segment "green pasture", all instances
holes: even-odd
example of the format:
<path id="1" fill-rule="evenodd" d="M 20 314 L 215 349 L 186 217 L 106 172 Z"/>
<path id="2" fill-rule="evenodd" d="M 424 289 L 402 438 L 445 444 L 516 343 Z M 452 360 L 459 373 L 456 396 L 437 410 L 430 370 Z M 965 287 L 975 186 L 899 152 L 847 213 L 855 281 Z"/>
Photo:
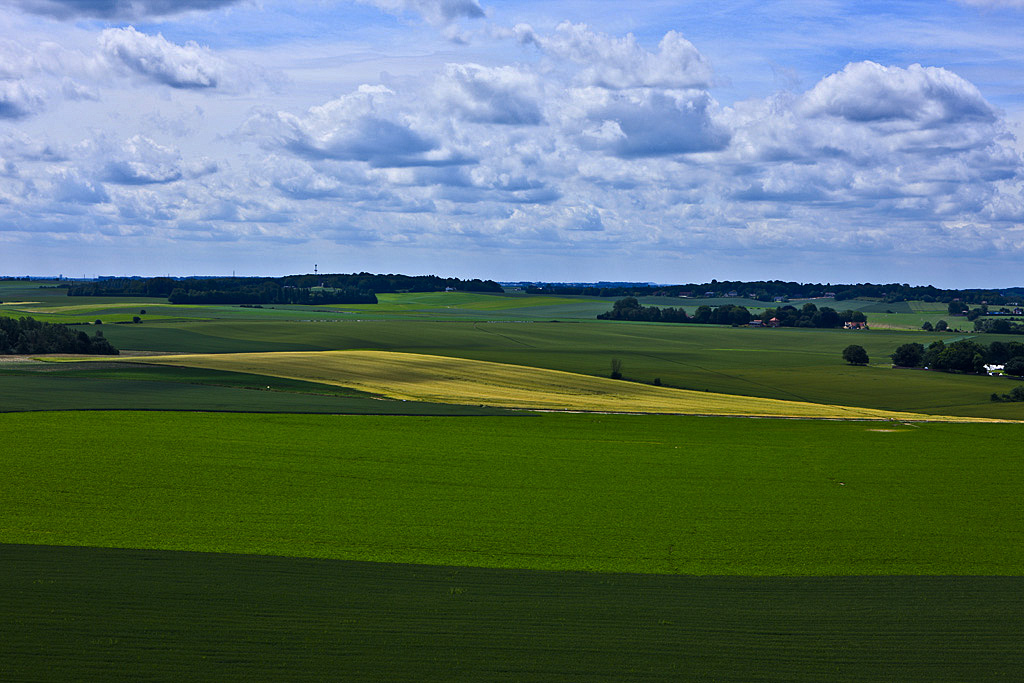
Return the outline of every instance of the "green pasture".
<path id="1" fill-rule="evenodd" d="M 252 308 L 233 305 L 172 305 L 160 298 L 132 297 L 67 297 L 65 290 L 25 283 L 6 283 L 8 287 L 0 287 L 0 314 L 12 317 L 30 316 L 46 322 L 87 323 L 100 319 L 107 323 L 129 321 L 138 314 L 145 321 L 208 321 L 215 320 L 292 321 L 406 318 L 416 320 L 539 319 L 562 318 L 591 319 L 610 308 L 613 301 L 586 297 L 569 297 L 463 292 L 443 292 L 378 294 L 378 304 L 308 306 L 274 305 Z"/>
<path id="2" fill-rule="evenodd" d="M 1013 680 L 1024 667 L 1024 586 L 1020 577 L 707 577 L 482 569 L 141 550 L 2 545 L 0 554 L 0 679 L 9 680 L 424 681 L 746 681 L 980 682 Z"/>
<path id="3" fill-rule="evenodd" d="M 79 323 L 92 322 L 98 318 L 107 323 L 128 322 L 144 308 L 148 313 L 143 317 L 148 322 L 255 321 L 427 320 L 441 321 L 532 320 L 590 320 L 611 308 L 616 298 L 536 295 L 521 293 L 428 292 L 424 293 L 386 293 L 378 295 L 379 304 L 312 306 L 268 305 L 259 309 L 228 305 L 169 305 L 164 299 L 137 297 L 66 297 L 65 290 L 51 287 L 52 283 L 0 282 L 0 300 L 7 302 L 36 302 L 22 305 L 1 304 L 0 314 L 17 317 L 27 315 L 46 322 Z M 887 303 L 873 300 L 798 299 L 787 303 L 798 308 L 807 303 L 834 308 L 860 310 L 868 314 L 870 324 L 877 329 L 918 330 L 925 321 L 934 323 L 943 318 L 956 328 L 955 320 L 949 320 L 944 304 L 915 301 Z M 785 303 L 765 302 L 744 298 L 709 298 L 641 297 L 643 305 L 683 308 L 692 314 L 700 305 L 741 305 L 756 313 Z M 972 327 L 961 319 L 961 327 Z"/>
<path id="4" fill-rule="evenodd" d="M 789 576 L 892 575 L 1024 575 L 1024 515 L 1019 498 L 1024 476 L 1019 444 L 1024 426 L 1015 424 L 905 426 L 895 423 L 553 414 L 518 417 L 413 417 L 141 412 L 43 412 L 0 415 L 7 441 L 15 445 L 0 463 L 0 478 L 18 485 L 0 488 L 0 543 L 190 550 L 458 566 L 704 575 Z"/>
<path id="5" fill-rule="evenodd" d="M 1006 393 L 1013 381 L 995 378 L 891 369 L 889 356 L 901 343 L 956 339 L 965 335 L 916 332 L 741 328 L 602 321 L 572 322 L 449 322 L 400 320 L 376 321 L 325 323 L 273 322 L 231 322 L 110 326 L 104 333 L 120 349 L 206 353 L 262 351 L 300 351 L 346 349 L 386 350 L 454 356 L 608 377 L 612 358 L 622 360 L 625 379 L 651 384 L 657 377 L 666 386 L 722 393 L 935 414 L 1024 419 L 1024 404 L 990 402 L 992 392 Z M 873 363 L 867 367 L 851 367 L 841 360 L 842 349 L 853 343 L 865 346 Z"/>

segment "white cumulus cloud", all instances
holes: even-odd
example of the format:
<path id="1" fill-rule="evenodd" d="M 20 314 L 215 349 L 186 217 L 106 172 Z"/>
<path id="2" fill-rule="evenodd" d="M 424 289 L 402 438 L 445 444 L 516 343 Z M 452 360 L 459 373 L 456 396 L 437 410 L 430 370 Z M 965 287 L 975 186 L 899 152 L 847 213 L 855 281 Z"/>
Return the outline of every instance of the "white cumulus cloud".
<path id="1" fill-rule="evenodd" d="M 129 186 L 166 184 L 185 179 L 191 179 L 210 174 L 217 170 L 217 164 L 205 158 L 185 160 L 177 149 L 162 145 L 143 135 L 136 135 L 121 144 L 112 147 L 106 143 L 86 146 L 96 149 L 96 157 L 101 168 L 100 175 L 103 181 L 110 183 Z"/>
<path id="2" fill-rule="evenodd" d="M 520 25 L 513 29 L 520 42 L 535 45 L 545 53 L 563 60 L 570 60 L 583 67 L 578 76 L 582 84 L 615 89 L 646 87 L 682 89 L 691 88 L 706 88 L 710 85 L 713 74 L 709 63 L 691 42 L 675 31 L 668 31 L 659 43 L 657 53 L 643 48 L 632 34 L 617 37 L 593 31 L 586 24 L 560 23 L 551 35 L 539 35 L 528 26 Z"/>
<path id="3" fill-rule="evenodd" d="M 268 147 L 282 149 L 306 159 L 366 162 L 375 167 L 396 167 L 458 163 L 457 159 L 437 154 L 442 146 L 429 135 L 415 129 L 403 114 L 393 106 L 394 93 L 383 86 L 364 86 L 354 92 L 310 109 L 303 117 L 286 112 L 260 114 L 250 119 L 243 128 L 243 132 L 261 139 Z"/>
<path id="4" fill-rule="evenodd" d="M 38 112 L 43 108 L 44 102 L 42 94 L 36 89 L 22 80 L 0 80 L 0 119 L 19 119 Z"/>
<path id="5" fill-rule="evenodd" d="M 175 88 L 214 88 L 223 78 L 227 65 L 209 50 L 191 41 L 184 45 L 178 45 L 166 40 L 162 35 L 151 36 L 140 32 L 131 26 L 121 29 L 105 29 L 99 37 L 100 51 L 113 63 L 120 65 L 142 76 Z"/>
<path id="6" fill-rule="evenodd" d="M 905 121 L 917 126 L 932 126 L 971 120 L 988 122 L 994 120 L 996 114 L 974 85 L 946 69 L 915 64 L 905 68 L 883 66 L 873 62 L 866 61 L 848 64 L 841 72 L 826 77 L 804 95 L 801 103 L 802 109 L 808 115 L 828 115 L 858 122 L 876 122 Z"/>
<path id="7" fill-rule="evenodd" d="M 473 64 L 448 64 L 437 80 L 434 91 L 437 96 L 447 102 L 455 112 L 470 121 L 481 123 L 520 125 L 536 125 L 542 122 L 541 102 L 542 94 L 538 77 L 514 67 L 499 67 L 491 68 Z"/>

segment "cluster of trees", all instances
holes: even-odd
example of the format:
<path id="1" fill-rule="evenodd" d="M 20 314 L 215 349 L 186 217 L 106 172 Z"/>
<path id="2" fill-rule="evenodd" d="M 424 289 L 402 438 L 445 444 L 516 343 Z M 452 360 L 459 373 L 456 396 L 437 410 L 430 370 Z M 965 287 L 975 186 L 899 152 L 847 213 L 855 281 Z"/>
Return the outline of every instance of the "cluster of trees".
<path id="1" fill-rule="evenodd" d="M 690 322 L 705 324 L 718 324 L 741 325 L 747 324 L 752 320 L 752 316 L 748 309 L 742 306 L 734 305 L 724 305 L 715 307 L 701 306 L 697 308 Z"/>
<path id="2" fill-rule="evenodd" d="M 829 307 L 818 308 L 814 303 L 806 303 L 799 309 L 793 306 L 788 305 L 777 308 L 766 309 L 761 318 L 766 324 L 773 318 L 778 320 L 780 327 L 832 328 L 841 327 L 848 322 L 866 322 L 867 318 L 865 314 L 859 311 L 847 310 L 839 312 Z"/>
<path id="3" fill-rule="evenodd" d="M 1020 386 L 1016 386 L 1008 393 L 1003 394 L 993 393 L 991 395 L 991 400 L 997 402 L 1020 402 L 1024 401 L 1024 387 Z"/>
<path id="4" fill-rule="evenodd" d="M 610 320 L 733 325 L 745 325 L 755 318 L 746 307 L 730 304 L 715 307 L 704 305 L 698 307 L 691 317 L 684 309 L 671 307 L 642 306 L 636 297 L 625 297 L 615 302 L 611 311 L 598 315 L 597 319 Z M 867 318 L 862 312 L 849 310 L 838 312 L 828 307 L 819 308 L 812 303 L 806 303 L 799 309 L 790 305 L 768 309 L 758 317 L 766 324 L 774 318 L 780 326 L 793 327 L 829 328 L 841 327 L 847 322 L 866 322 Z"/>
<path id="5" fill-rule="evenodd" d="M 32 354 L 55 353 L 106 355 L 118 355 L 119 351 L 110 344 L 99 331 L 92 337 L 82 331 L 77 331 L 66 325 L 38 321 L 30 317 L 14 318 L 0 317 L 0 354 Z"/>
<path id="6" fill-rule="evenodd" d="M 669 286 L 634 283 L 600 283 L 596 286 L 557 284 L 527 287 L 527 291 L 533 293 L 611 297 L 670 296 L 691 295 L 699 298 L 708 295 L 722 297 L 734 292 L 736 296 L 770 302 L 779 297 L 794 298 L 815 298 L 833 295 L 837 301 L 860 298 L 879 299 L 885 302 L 920 300 L 928 302 L 951 302 L 955 299 L 969 303 L 1003 304 L 1024 299 L 1024 288 L 1013 288 L 1001 291 L 976 289 L 955 290 L 895 283 L 885 284 L 863 283 L 859 284 L 803 283 L 780 281 L 712 281 L 711 282 L 682 284 Z"/>
<path id="7" fill-rule="evenodd" d="M 997 334 L 1024 334 L 1024 324 L 1005 319 L 987 319 L 983 320 L 974 320 L 974 330 L 978 332 Z"/>
<path id="8" fill-rule="evenodd" d="M 1009 316 L 1013 314 L 1009 308 L 1003 307 L 995 311 L 991 311 L 986 303 L 976 308 L 970 308 L 966 303 L 958 301 L 948 303 L 948 311 L 950 315 L 959 316 L 964 315 L 968 321 L 974 322 L 974 331 L 983 333 L 1002 334 L 1024 334 L 1024 326 L 1019 318 L 1007 318 L 997 317 L 981 319 L 985 316 Z M 945 329 L 936 325 L 935 330 Z M 938 321 L 944 325 L 945 321 Z"/>
<path id="9" fill-rule="evenodd" d="M 501 286 L 493 280 L 446 278 L 431 275 L 417 276 L 363 273 L 354 274 L 293 275 L 276 278 L 223 277 L 219 278 L 107 278 L 91 282 L 70 284 L 67 289 L 68 296 L 138 296 L 171 298 L 176 294 L 179 300 L 171 303 L 216 303 L 239 304 L 287 303 L 314 304 L 341 303 L 376 303 L 375 294 L 389 292 L 428 292 L 449 290 L 483 292 L 503 292 Z"/>
<path id="10" fill-rule="evenodd" d="M 749 323 L 752 317 L 747 308 L 741 306 L 729 305 L 715 307 L 701 306 L 696 310 L 693 316 L 689 316 L 684 309 L 671 307 L 661 308 L 654 306 L 642 306 L 635 297 L 626 297 L 615 302 L 611 311 L 596 316 L 600 320 L 621 320 L 657 322 L 741 325 Z"/>
<path id="11" fill-rule="evenodd" d="M 891 356 L 893 365 L 907 368 L 924 367 L 932 370 L 984 374 L 986 365 L 1004 365 L 1004 372 L 1009 375 L 1024 377 L 1024 342 L 993 342 L 987 346 L 971 340 L 962 340 L 946 344 L 940 340 L 931 343 L 927 348 L 919 343 L 906 343 L 897 348 Z"/>

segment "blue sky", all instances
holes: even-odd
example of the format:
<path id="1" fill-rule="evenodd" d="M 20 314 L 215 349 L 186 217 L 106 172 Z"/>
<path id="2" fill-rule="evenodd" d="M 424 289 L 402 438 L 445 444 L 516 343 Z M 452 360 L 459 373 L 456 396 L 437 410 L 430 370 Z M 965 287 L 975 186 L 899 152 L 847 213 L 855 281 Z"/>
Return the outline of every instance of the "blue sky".
<path id="1" fill-rule="evenodd" d="M 759 278 L 831 282 L 893 281 L 967 287 L 1023 285 L 1018 265 L 1024 252 L 1024 0 L 963 0 L 910 2 L 487 2 L 483 0 L 262 0 L 0 0 L 0 274 L 269 274 L 369 271 L 501 279 L 687 281 Z"/>

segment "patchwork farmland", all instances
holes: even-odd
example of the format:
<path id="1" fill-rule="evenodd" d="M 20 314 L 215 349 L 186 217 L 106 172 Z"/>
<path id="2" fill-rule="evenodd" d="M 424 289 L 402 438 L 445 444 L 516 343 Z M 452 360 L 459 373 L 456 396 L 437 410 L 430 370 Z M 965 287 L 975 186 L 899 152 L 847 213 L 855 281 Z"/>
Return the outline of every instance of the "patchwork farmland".
<path id="1" fill-rule="evenodd" d="M 0 314 L 97 325 L 124 355 L 115 359 L 13 358 L 0 362 L 0 419 L 9 445 L 0 461 L 0 679 L 9 680 L 207 679 L 492 680 L 1011 680 L 1024 666 L 1024 513 L 1019 500 L 1024 471 L 1020 450 L 1024 404 L 992 403 L 987 396 L 1012 380 L 889 369 L 884 357 L 902 342 L 958 338 L 958 333 L 924 333 L 899 317 L 931 315 L 923 305 L 892 313 L 891 330 L 779 330 L 596 321 L 609 302 L 593 298 L 457 293 L 383 295 L 376 306 L 240 308 L 83 297 L 71 306 L 59 291 L 2 282 Z M 847 367 L 839 352 L 854 339 L 869 351 L 868 367 Z M 624 380 L 607 379 L 613 358 L 620 361 Z"/>

